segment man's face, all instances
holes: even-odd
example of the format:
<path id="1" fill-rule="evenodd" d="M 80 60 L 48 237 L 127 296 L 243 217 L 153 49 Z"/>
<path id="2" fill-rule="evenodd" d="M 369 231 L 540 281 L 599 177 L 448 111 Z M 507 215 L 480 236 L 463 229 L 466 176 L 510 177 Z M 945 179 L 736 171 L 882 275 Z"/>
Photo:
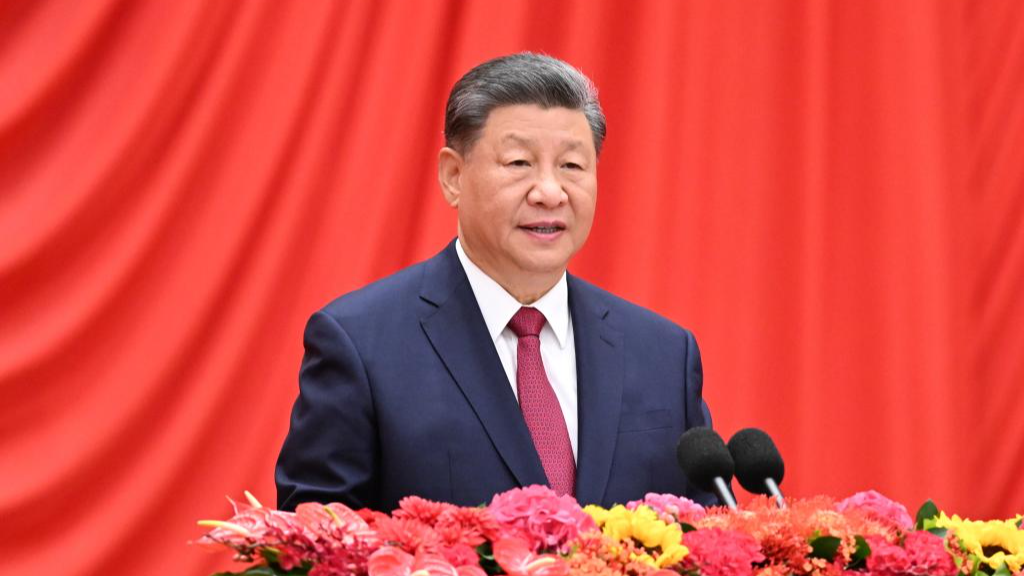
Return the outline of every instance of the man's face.
<path id="1" fill-rule="evenodd" d="M 460 235 L 464 248 L 477 265 L 506 287 L 532 277 L 559 276 L 572 256 L 583 246 L 591 229 L 597 197 L 597 158 L 589 125 L 583 112 L 562 108 L 545 109 L 535 105 L 511 105 L 492 110 L 478 139 L 463 157 L 457 184 L 457 197 L 448 199 L 458 208 Z"/>

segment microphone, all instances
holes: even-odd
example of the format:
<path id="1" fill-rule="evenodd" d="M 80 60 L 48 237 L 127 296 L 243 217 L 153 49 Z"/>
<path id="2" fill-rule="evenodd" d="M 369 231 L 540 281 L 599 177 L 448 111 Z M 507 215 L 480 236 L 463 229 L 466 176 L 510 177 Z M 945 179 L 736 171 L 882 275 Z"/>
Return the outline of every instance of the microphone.
<path id="1" fill-rule="evenodd" d="M 774 496 L 779 508 L 785 508 L 785 502 L 778 485 L 782 482 L 784 475 L 784 462 L 776 446 L 768 434 L 758 428 L 747 428 L 735 433 L 728 443 L 728 449 L 734 461 L 736 477 L 742 487 L 749 492 Z"/>
<path id="2" fill-rule="evenodd" d="M 678 463 L 689 480 L 699 488 L 706 491 L 716 491 L 729 508 L 736 509 L 737 505 L 728 485 L 734 474 L 734 462 L 721 436 L 710 428 L 704 427 L 696 427 L 688 430 L 682 434 L 678 442 L 676 452 Z"/>

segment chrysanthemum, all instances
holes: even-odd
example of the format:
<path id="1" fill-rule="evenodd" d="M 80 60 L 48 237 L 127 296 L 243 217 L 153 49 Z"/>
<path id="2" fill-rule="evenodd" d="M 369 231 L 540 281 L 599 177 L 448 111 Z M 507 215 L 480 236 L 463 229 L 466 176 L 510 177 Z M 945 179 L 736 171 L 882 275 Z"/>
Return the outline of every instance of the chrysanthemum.
<path id="1" fill-rule="evenodd" d="M 604 534 L 618 541 L 635 541 L 645 549 L 632 559 L 658 568 L 676 565 L 682 561 L 688 553 L 688 549 L 682 543 L 682 530 L 678 524 L 669 524 L 662 520 L 654 510 L 644 505 L 639 506 L 634 510 L 630 510 L 621 504 L 607 510 L 596 506 L 589 506 L 585 509 L 594 519 Z"/>
<path id="2" fill-rule="evenodd" d="M 441 514 L 456 507 L 451 504 L 432 501 L 416 496 L 408 496 L 401 499 L 399 503 L 399 508 L 394 511 L 392 515 L 395 518 L 409 518 L 418 520 L 428 525 L 433 526 Z"/>

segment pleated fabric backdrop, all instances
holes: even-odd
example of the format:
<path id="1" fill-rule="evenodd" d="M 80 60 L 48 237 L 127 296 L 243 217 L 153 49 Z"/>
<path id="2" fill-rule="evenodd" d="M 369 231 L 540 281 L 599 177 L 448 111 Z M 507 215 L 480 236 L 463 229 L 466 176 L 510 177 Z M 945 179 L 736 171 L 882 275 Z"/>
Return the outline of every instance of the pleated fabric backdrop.
<path id="1" fill-rule="evenodd" d="M 990 517 L 1024 511 L 1024 30 L 1024 2 L 1004 1 L 575 1 L 490 2 L 297 0 L 287 1 L 6 0 L 0 7 L 0 562 L 16 574 L 204 574 L 227 563 L 185 544 L 202 533 L 193 521 L 229 513 L 223 497 L 249 489 L 273 503 L 273 466 L 294 397 L 306 317 L 330 299 L 439 251 L 455 232 L 455 219 L 435 184 L 444 99 L 455 78 L 483 59 L 527 49 L 567 58 L 597 81 L 610 123 L 601 165 L 598 215 L 589 244 L 571 264 L 572 271 L 694 329 L 704 355 L 707 397 L 723 435 L 760 425 L 775 437 L 788 463 L 784 487 L 791 495 L 845 495 L 873 487 L 914 507 L 927 497 L 963 515 Z"/>

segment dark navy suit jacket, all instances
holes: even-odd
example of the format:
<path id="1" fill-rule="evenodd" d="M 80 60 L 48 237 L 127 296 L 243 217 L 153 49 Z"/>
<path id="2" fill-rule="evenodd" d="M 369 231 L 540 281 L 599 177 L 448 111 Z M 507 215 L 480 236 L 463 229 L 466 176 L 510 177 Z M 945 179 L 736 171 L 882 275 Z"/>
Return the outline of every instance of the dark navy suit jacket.
<path id="1" fill-rule="evenodd" d="M 310 318 L 304 334 L 305 351 L 300 374 L 300 391 L 276 468 L 279 507 L 287 510 L 304 501 L 337 502 L 390 512 L 408 494 L 467 506 L 487 503 L 495 493 L 522 486 L 547 483 L 543 468 L 452 242 L 441 254 L 333 301 Z M 576 495 L 581 504 L 596 503 L 607 506 L 643 497 L 646 492 L 679 494 L 710 503 L 714 496 L 690 489 L 675 460 L 675 445 L 682 432 L 694 426 L 710 426 L 710 415 L 701 395 L 702 371 L 698 349 L 691 333 L 666 319 L 569 275 L 568 298 L 576 348 L 579 434 Z"/>

